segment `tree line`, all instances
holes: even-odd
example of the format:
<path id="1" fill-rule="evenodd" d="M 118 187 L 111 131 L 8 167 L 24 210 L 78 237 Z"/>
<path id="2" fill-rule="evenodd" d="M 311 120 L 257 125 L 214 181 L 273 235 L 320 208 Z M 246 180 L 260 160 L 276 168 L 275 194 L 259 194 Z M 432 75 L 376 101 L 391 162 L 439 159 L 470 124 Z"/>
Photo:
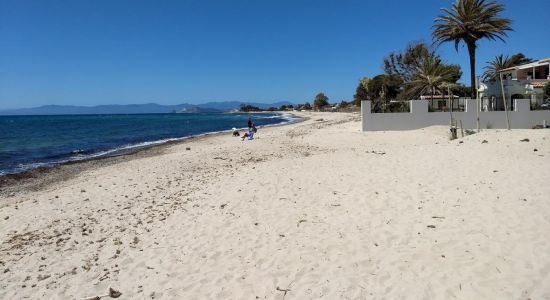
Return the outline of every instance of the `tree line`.
<path id="1" fill-rule="evenodd" d="M 359 80 L 352 103 L 343 101 L 336 105 L 343 106 L 360 106 L 362 100 L 371 100 L 373 112 L 394 111 L 402 111 L 406 109 L 403 101 L 390 101 L 417 99 L 421 96 L 428 96 L 433 101 L 436 96 L 454 96 L 476 98 L 476 52 L 479 40 L 483 39 L 504 41 L 508 31 L 512 31 L 512 20 L 500 16 L 505 6 L 493 0 L 456 0 L 450 8 L 443 8 L 440 15 L 435 18 L 432 28 L 432 44 L 417 42 L 411 43 L 402 51 L 392 52 L 383 59 L 384 72 L 371 78 L 365 77 Z M 465 45 L 468 51 L 470 66 L 470 87 L 458 82 L 462 75 L 462 71 L 459 65 L 446 63 L 436 51 L 438 46 L 448 42 L 453 43 L 457 52 L 461 44 Z M 484 80 L 496 80 L 500 70 L 532 61 L 521 53 L 516 53 L 510 57 L 502 55 L 496 56 L 494 60 L 487 62 L 483 76 Z M 329 106 L 328 97 L 322 93 L 318 93 L 313 100 L 313 106 L 307 102 L 303 105 L 275 108 L 269 110 L 308 109 L 322 109 Z"/>
<path id="2" fill-rule="evenodd" d="M 371 78 L 365 77 L 360 80 L 357 86 L 354 97 L 354 104 L 359 106 L 362 100 L 372 100 L 372 112 L 397 111 L 408 110 L 403 102 L 389 102 L 393 100 L 405 100 L 418 99 L 423 95 L 430 95 L 432 100 L 437 95 L 447 94 L 448 88 L 452 88 L 454 93 L 464 97 L 470 93 L 470 89 L 457 81 L 463 76 L 460 65 L 445 63 L 433 47 L 422 42 L 410 43 L 403 51 L 394 51 L 383 59 L 384 72 Z"/>
<path id="3" fill-rule="evenodd" d="M 365 77 L 359 81 L 354 98 L 354 103 L 359 106 L 361 100 L 371 100 L 373 111 L 379 112 L 388 110 L 388 100 L 404 100 L 417 99 L 424 94 L 433 99 L 436 95 L 452 94 L 464 97 L 469 95 L 473 99 L 477 98 L 475 69 L 476 61 L 476 51 L 479 39 L 503 40 L 512 29 L 510 19 L 499 17 L 504 10 L 504 5 L 492 0 L 457 0 L 451 7 L 442 9 L 442 14 L 436 17 L 432 29 L 432 45 L 421 43 L 413 43 L 401 52 L 393 52 L 384 58 L 384 73 L 377 75 L 372 78 Z M 453 42 L 457 53 L 461 42 L 465 44 L 468 50 L 470 62 L 470 87 L 457 83 L 462 74 L 460 65 L 446 64 L 436 52 L 436 47 L 446 42 Z M 493 78 L 503 66 L 512 63 L 521 63 L 525 61 L 525 57 L 519 53 L 511 57 L 512 62 L 504 62 L 505 58 L 500 57 L 501 61 L 495 64 L 489 63 L 483 78 Z"/>
<path id="4" fill-rule="evenodd" d="M 336 110 L 350 109 L 354 106 L 352 102 L 342 101 L 330 104 L 329 99 L 322 91 L 313 98 L 311 105 L 309 101 L 302 104 L 293 104 L 283 105 L 279 107 L 270 107 L 267 109 L 262 109 L 258 107 L 247 104 L 241 104 L 239 111 L 245 112 L 266 111 L 291 111 L 295 110 L 299 111 L 306 110 L 333 110 L 333 108 Z"/>

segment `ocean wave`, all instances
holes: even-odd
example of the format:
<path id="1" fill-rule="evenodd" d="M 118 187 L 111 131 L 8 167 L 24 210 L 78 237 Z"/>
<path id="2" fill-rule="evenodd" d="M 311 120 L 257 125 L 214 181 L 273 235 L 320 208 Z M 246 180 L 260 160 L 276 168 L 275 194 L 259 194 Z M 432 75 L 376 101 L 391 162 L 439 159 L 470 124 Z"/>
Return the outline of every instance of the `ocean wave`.
<path id="1" fill-rule="evenodd" d="M 289 124 L 298 122 L 302 120 L 304 120 L 300 117 L 296 116 L 291 113 L 285 113 L 287 112 L 283 113 L 280 113 L 275 116 L 270 116 L 267 118 L 279 118 L 284 120 L 282 122 L 266 125 L 265 126 L 265 127 L 276 126 L 289 123 Z"/>

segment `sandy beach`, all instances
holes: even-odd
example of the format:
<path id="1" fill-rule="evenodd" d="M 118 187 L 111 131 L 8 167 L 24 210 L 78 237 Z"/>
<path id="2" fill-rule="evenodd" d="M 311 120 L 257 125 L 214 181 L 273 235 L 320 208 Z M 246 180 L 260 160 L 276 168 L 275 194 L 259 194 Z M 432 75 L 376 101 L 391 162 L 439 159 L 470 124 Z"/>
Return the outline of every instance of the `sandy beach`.
<path id="1" fill-rule="evenodd" d="M 57 176 L 43 184 L 3 186 L 0 195 L 0 299 L 76 299 L 106 294 L 110 286 L 122 293 L 122 299 L 550 299 L 550 130 L 487 130 L 453 141 L 449 140 L 446 127 L 431 127 L 419 130 L 386 132 L 360 132 L 360 115 L 344 113 L 299 113 L 308 119 L 301 123 L 260 129 L 254 141 L 243 141 L 228 134 L 195 139 L 158 148 L 149 155 L 132 155 L 110 159 L 108 163 L 80 163 L 64 176 Z"/>

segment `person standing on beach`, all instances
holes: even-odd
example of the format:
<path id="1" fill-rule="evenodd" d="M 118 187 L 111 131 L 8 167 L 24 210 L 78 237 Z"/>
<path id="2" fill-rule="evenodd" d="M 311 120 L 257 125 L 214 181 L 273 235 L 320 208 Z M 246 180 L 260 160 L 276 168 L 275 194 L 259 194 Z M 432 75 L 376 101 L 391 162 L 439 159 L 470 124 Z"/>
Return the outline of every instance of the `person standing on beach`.
<path id="1" fill-rule="evenodd" d="M 252 122 L 251 118 L 249 116 L 248 123 L 248 128 L 252 128 L 253 123 Z"/>

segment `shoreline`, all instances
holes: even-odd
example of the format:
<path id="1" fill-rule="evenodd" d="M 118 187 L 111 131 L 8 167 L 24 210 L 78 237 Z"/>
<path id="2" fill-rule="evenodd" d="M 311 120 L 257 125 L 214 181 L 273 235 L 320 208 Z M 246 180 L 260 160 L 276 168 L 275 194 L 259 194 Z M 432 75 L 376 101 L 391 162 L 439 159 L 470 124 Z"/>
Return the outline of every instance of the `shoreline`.
<path id="1" fill-rule="evenodd" d="M 12 198 L 18 192 L 25 189 L 33 190 L 37 190 L 45 186 L 78 174 L 89 169 L 118 163 L 118 162 L 153 156 L 162 154 L 167 148 L 177 145 L 199 141 L 206 138 L 210 138 L 223 135 L 232 132 L 232 128 L 227 130 L 210 132 L 178 138 L 172 138 L 158 143 L 151 141 L 149 145 L 139 146 L 126 149 L 114 150 L 114 152 L 103 155 L 93 156 L 78 160 L 71 160 L 47 166 L 42 166 L 20 172 L 0 175 L 0 196 L 4 195 Z M 283 112 L 279 114 L 287 114 L 293 117 L 286 122 L 264 125 L 257 128 L 271 128 L 281 126 L 286 126 L 306 121 L 308 117 L 301 117 L 295 114 Z M 244 131 L 245 127 L 237 129 Z"/>

